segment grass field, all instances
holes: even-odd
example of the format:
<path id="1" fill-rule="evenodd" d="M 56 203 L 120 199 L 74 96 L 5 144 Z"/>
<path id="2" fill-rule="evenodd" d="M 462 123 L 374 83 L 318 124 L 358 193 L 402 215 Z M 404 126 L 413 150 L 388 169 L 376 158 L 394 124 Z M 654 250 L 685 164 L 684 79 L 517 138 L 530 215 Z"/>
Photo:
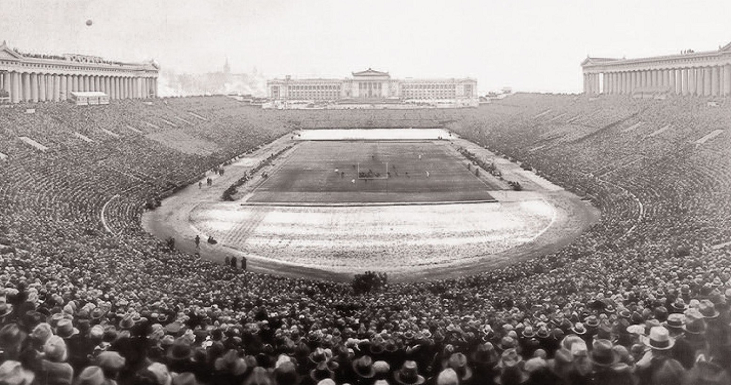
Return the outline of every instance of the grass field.
<path id="1" fill-rule="evenodd" d="M 487 190 L 498 190 L 477 177 L 465 166 L 469 163 L 445 141 L 397 142 L 370 142 L 350 141 L 322 142 L 314 141 L 300 143 L 295 150 L 265 182 L 254 191 L 248 202 L 265 203 L 362 203 L 389 202 L 444 202 L 493 201 Z M 365 173 L 371 172 L 372 178 L 359 177 L 358 170 Z"/>

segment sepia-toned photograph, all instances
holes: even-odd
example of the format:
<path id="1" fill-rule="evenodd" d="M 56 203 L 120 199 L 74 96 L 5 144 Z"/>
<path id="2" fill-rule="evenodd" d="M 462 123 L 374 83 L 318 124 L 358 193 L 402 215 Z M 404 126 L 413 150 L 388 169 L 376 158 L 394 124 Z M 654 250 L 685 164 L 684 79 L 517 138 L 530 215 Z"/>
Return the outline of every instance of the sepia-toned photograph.
<path id="1" fill-rule="evenodd" d="M 731 385 L 731 3 L 727 0 L 507 1 L 321 0 L 0 0 L 0 385 Z"/>

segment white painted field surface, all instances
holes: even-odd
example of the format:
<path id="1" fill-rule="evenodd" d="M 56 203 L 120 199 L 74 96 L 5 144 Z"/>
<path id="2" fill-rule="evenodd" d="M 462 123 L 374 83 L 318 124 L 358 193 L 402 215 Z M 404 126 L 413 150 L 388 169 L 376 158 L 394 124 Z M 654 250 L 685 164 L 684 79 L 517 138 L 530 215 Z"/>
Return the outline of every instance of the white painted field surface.
<path id="1" fill-rule="evenodd" d="M 190 213 L 191 225 L 201 233 L 212 235 L 223 245 L 243 252 L 251 257 L 277 261 L 293 265 L 324 268 L 334 272 L 347 272 L 371 270 L 393 273 L 412 270 L 416 267 L 426 268 L 457 264 L 475 257 L 495 254 L 532 241 L 546 230 L 556 219 L 556 210 L 544 200 L 535 199 L 518 202 L 434 205 L 334 207 L 232 206 L 212 203 L 200 205 Z"/>
<path id="2" fill-rule="evenodd" d="M 437 140 L 440 138 L 449 139 L 450 135 L 449 131 L 442 129 L 404 129 L 393 128 L 389 129 L 316 129 L 299 131 L 295 139 L 302 140 Z"/>

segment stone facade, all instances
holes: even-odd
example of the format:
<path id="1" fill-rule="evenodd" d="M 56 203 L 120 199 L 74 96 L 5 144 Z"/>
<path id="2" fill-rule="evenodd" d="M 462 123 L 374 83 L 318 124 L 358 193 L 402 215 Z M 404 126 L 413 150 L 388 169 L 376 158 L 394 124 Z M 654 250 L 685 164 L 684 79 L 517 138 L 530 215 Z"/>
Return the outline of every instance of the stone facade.
<path id="1" fill-rule="evenodd" d="M 637 92 L 657 91 L 678 95 L 705 96 L 731 96 L 731 43 L 715 51 L 699 52 L 687 52 L 679 54 L 656 57 L 635 59 L 588 58 L 582 61 L 584 93 L 591 95 L 604 94 L 633 94 Z"/>
<path id="2" fill-rule="evenodd" d="M 301 100 L 324 101 L 353 100 L 373 101 L 393 99 L 398 100 L 423 100 L 427 101 L 442 100 L 477 99 L 477 83 L 475 79 L 467 78 L 432 79 L 394 79 L 386 72 L 375 71 L 370 69 L 352 73 L 352 78 L 340 79 L 293 79 L 289 77 L 282 79 L 272 79 L 267 82 L 268 95 L 271 100 Z"/>
<path id="3" fill-rule="evenodd" d="M 134 64 L 108 61 L 98 57 L 79 55 L 25 55 L 10 49 L 4 41 L 0 48 L 0 89 L 8 93 L 7 100 L 12 103 L 27 102 L 62 101 L 69 99 L 72 92 L 103 92 L 113 99 L 144 98 L 157 97 L 157 81 L 159 66 L 153 62 Z"/>

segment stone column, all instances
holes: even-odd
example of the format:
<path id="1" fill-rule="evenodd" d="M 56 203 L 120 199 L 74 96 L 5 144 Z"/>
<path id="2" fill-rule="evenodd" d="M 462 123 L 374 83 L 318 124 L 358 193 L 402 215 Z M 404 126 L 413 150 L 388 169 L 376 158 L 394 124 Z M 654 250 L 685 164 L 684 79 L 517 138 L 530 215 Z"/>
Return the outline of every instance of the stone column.
<path id="1" fill-rule="evenodd" d="M 676 69 L 676 90 L 678 95 L 682 95 L 683 75 L 683 70 L 681 69 Z"/>
<path id="2" fill-rule="evenodd" d="M 711 91 L 710 89 L 711 96 L 720 96 L 719 88 L 720 84 L 719 75 L 719 67 L 714 65 L 711 69 Z"/>
<path id="3" fill-rule="evenodd" d="M 12 99 L 13 88 L 12 83 L 12 79 L 11 72 L 7 71 L 2 74 L 3 78 L 3 89 L 7 91 L 9 93 L 9 97 Z"/>
<path id="4" fill-rule="evenodd" d="M 728 96 L 731 95 L 731 64 L 726 64 L 724 67 L 723 94 L 724 96 Z"/>
<path id="5" fill-rule="evenodd" d="M 696 96 L 703 96 L 704 93 L 703 88 L 704 84 L 705 86 L 705 78 L 706 72 L 704 68 L 699 68 L 697 69 L 696 70 L 696 81 L 695 79 L 696 90 L 695 92 Z"/>
<path id="6" fill-rule="evenodd" d="M 693 68 L 689 68 L 688 79 L 688 81 L 689 95 L 694 96 L 697 94 L 697 70 L 694 66 Z"/>
<path id="7" fill-rule="evenodd" d="M 59 91 L 58 89 L 59 96 L 59 100 L 64 102 L 67 98 L 67 94 L 68 76 L 64 75 L 60 75 L 59 78 Z"/>
<path id="8" fill-rule="evenodd" d="M 710 96 L 711 94 L 712 82 L 712 75 L 711 68 L 706 66 L 703 70 L 703 96 Z"/>
<path id="9" fill-rule="evenodd" d="M 21 99 L 21 75 L 17 72 L 11 72 L 10 75 L 10 85 L 11 89 L 10 94 L 12 104 L 18 103 Z"/>
<path id="10" fill-rule="evenodd" d="M 44 74 L 41 73 L 37 75 L 38 87 L 38 101 L 43 102 L 47 101 L 46 100 L 46 96 L 47 86 Z"/>
<path id="11" fill-rule="evenodd" d="M 600 95 L 602 92 L 602 74 L 595 74 L 595 85 L 594 83 L 595 91 L 595 95 Z"/>
<path id="12" fill-rule="evenodd" d="M 38 74 L 36 73 L 31 73 L 30 76 L 30 100 L 35 103 L 38 102 Z"/>

